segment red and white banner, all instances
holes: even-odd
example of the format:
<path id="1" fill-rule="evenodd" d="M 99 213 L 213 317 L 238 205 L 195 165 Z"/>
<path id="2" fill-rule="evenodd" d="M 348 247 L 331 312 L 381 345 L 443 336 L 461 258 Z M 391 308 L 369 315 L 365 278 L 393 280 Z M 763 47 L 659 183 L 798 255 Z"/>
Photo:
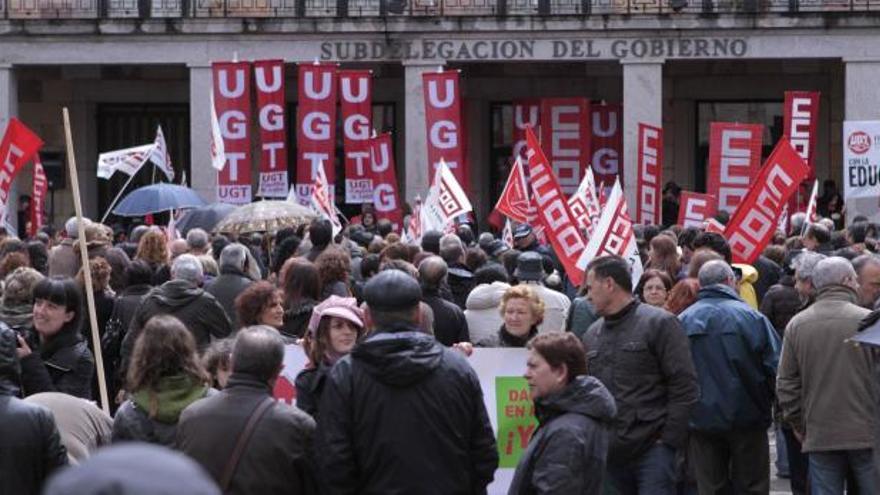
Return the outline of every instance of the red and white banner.
<path id="1" fill-rule="evenodd" d="M 29 236 L 34 237 L 44 225 L 44 209 L 45 201 L 48 189 L 48 181 L 38 153 L 34 157 L 34 164 L 32 190 L 32 197 L 30 215 L 30 220 L 28 232 Z"/>
<path id="2" fill-rule="evenodd" d="M 715 197 L 709 194 L 704 194 L 688 191 L 682 191 L 680 196 L 679 211 L 677 223 L 684 228 L 691 227 L 703 228 L 705 220 L 715 216 L 717 202 Z"/>
<path id="3" fill-rule="evenodd" d="M 324 166 L 331 199 L 335 197 L 334 191 L 335 181 L 336 117 L 337 85 L 336 78 L 337 64 L 299 64 L 298 69 L 298 96 L 297 115 L 296 186 L 298 200 L 304 204 L 310 203 L 311 186 L 314 181 L 319 164 Z"/>
<path id="4" fill-rule="evenodd" d="M 522 164 L 521 158 L 517 156 L 512 167 L 505 186 L 495 206 L 495 208 L 509 218 L 520 223 L 528 223 L 534 212 L 529 210 L 531 205 L 528 187 L 528 182 Z"/>
<path id="5" fill-rule="evenodd" d="M 320 216 L 330 221 L 332 228 L 332 233 L 334 237 L 342 230 L 330 192 L 323 164 L 319 163 L 317 168 L 314 182 L 311 189 L 313 191 L 310 197 L 312 210 Z"/>
<path id="6" fill-rule="evenodd" d="M 601 210 L 596 192 L 596 186 L 593 172 L 591 168 L 587 168 L 585 175 L 577 191 L 568 200 L 568 205 L 570 210 L 577 221 L 579 226 L 587 235 L 587 239 L 591 238 L 593 234 L 595 224 L 598 220 L 601 213 Z"/>
<path id="7" fill-rule="evenodd" d="M 570 280 L 576 286 L 580 286 L 583 276 L 583 270 L 577 267 L 578 258 L 585 247 L 585 242 L 576 221 L 567 204 L 567 200 L 532 129 L 527 129 L 528 148 L 527 152 L 530 175 L 530 182 L 532 197 L 537 208 L 539 222 L 544 228 L 544 233 L 550 241 Z"/>
<path id="8" fill-rule="evenodd" d="M 590 101 L 585 98 L 550 98 L 541 100 L 541 141 L 546 149 L 546 156 L 560 187 L 565 194 L 573 194 L 580 184 L 585 170 L 591 159 L 590 144 L 591 133 L 590 126 Z"/>
<path id="9" fill-rule="evenodd" d="M 661 184 L 663 176 L 663 129 L 642 123 L 638 123 L 638 172 L 636 206 L 636 223 L 650 225 L 662 225 L 661 210 Z"/>
<path id="10" fill-rule="evenodd" d="M 251 184 L 251 164 L 250 117 L 251 113 L 250 102 L 250 63 L 246 62 L 212 62 L 214 104 L 219 129 L 222 137 L 225 160 L 222 170 L 218 174 L 218 185 L 217 196 L 220 203 L 243 204 L 251 202 L 252 197 Z"/>
<path id="11" fill-rule="evenodd" d="M 375 183 L 369 181 L 370 153 L 371 146 L 368 141 L 372 134 L 372 72 L 368 70 L 342 70 L 338 72 L 339 82 L 339 96 L 343 135 L 345 182 L 345 202 L 358 204 L 372 202 Z"/>
<path id="12" fill-rule="evenodd" d="M 743 124 L 711 122 L 710 129 L 709 166 L 707 185 L 707 193 L 716 197 L 718 201 L 717 210 L 725 211 L 732 215 L 749 189 L 752 180 L 760 169 L 763 125 L 759 124 Z"/>
<path id="13" fill-rule="evenodd" d="M 718 221 L 714 218 L 707 218 L 704 223 L 705 232 L 712 232 L 725 236 L 725 226 Z"/>
<path id="14" fill-rule="evenodd" d="M 820 93 L 803 91 L 785 91 L 784 110 L 783 135 L 787 137 L 792 146 L 805 161 L 810 170 L 809 179 L 815 178 L 815 151 L 817 140 L 817 129 L 819 117 L 819 111 Z"/>
<path id="15" fill-rule="evenodd" d="M 625 184 L 623 171 L 620 165 L 623 161 L 622 104 L 614 103 L 610 104 L 591 104 L 590 109 L 592 118 L 591 133 L 591 150 L 592 156 L 590 162 L 595 175 L 595 181 L 602 183 L 613 184 L 616 178 L 620 178 L 621 184 Z"/>
<path id="16" fill-rule="evenodd" d="M 469 186 L 464 140 L 460 86 L 460 70 L 438 72 L 424 72 L 423 77 L 429 177 L 433 177 L 442 159 L 466 192 Z"/>
<path id="17" fill-rule="evenodd" d="M 734 262 L 750 264 L 757 258 L 771 239 L 776 229 L 777 220 L 789 198 L 799 186 L 801 182 L 809 173 L 809 168 L 784 136 L 778 143 L 758 175 L 754 178 L 752 186 L 744 198 L 740 207 L 732 217 L 725 230 L 725 236 L 730 244 Z"/>
<path id="18" fill-rule="evenodd" d="M 32 131 L 16 118 L 12 116 L 0 144 L 0 183 L 0 208 L 2 212 L 0 216 L 0 225 L 5 225 L 7 213 L 9 191 L 12 183 L 22 168 L 37 152 L 43 146 L 43 141 Z"/>
<path id="19" fill-rule="evenodd" d="M 540 130 L 540 113 L 541 105 L 540 100 L 534 99 L 526 99 L 513 102 L 512 150 L 512 157 L 527 160 L 525 153 L 527 148 L 526 129 L 529 128 Z"/>
<path id="20" fill-rule="evenodd" d="M 288 159 L 286 124 L 285 89 L 284 64 L 283 60 L 263 60 L 254 62 L 254 71 L 257 100 L 257 107 L 261 146 L 258 194 L 264 197 L 287 197 L 289 184 L 287 167 Z"/>
<path id="21" fill-rule="evenodd" d="M 385 218 L 391 221 L 396 231 L 400 230 L 402 223 L 402 209 L 396 175 L 396 168 L 394 159 L 392 138 L 390 133 L 385 133 L 374 138 L 370 138 L 367 142 L 370 161 L 367 178 L 371 183 L 372 199 L 369 200 L 375 205 L 376 215 L 379 219 Z"/>
<path id="22" fill-rule="evenodd" d="M 451 171 L 442 158 L 434 176 L 433 183 L 421 208 L 421 223 L 420 232 L 423 233 L 429 230 L 435 230 L 443 232 L 454 223 L 455 218 L 473 210 L 472 206 L 467 196 Z"/>
<path id="23" fill-rule="evenodd" d="M 607 206 L 603 211 L 595 230 L 596 234 L 592 237 L 577 261 L 577 267 L 581 270 L 586 271 L 587 266 L 594 258 L 607 255 L 615 255 L 623 257 L 629 263 L 631 271 L 631 279 L 635 288 L 643 272 L 643 268 L 639 254 L 636 240 L 633 230 L 633 223 L 628 213 L 627 205 L 618 179 L 614 185 L 608 198 Z"/>

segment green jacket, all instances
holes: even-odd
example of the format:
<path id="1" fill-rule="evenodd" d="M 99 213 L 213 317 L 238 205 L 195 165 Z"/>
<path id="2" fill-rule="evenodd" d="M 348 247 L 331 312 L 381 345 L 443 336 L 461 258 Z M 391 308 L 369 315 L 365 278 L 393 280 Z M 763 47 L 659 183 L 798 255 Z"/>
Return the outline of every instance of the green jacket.
<path id="1" fill-rule="evenodd" d="M 846 341 L 856 334 L 861 320 L 871 312 L 858 306 L 856 292 L 850 288 L 838 285 L 821 289 L 814 303 L 791 320 L 786 328 L 777 379 L 777 393 L 784 420 L 806 435 L 803 447 L 804 452 L 864 449 L 872 448 L 876 420 L 873 364 L 870 351 Z"/>

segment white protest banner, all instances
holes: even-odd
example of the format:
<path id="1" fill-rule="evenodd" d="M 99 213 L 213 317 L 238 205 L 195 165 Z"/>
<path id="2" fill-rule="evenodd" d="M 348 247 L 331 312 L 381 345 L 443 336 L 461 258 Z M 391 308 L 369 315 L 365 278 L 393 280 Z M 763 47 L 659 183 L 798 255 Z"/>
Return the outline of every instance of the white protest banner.
<path id="1" fill-rule="evenodd" d="M 631 269 L 633 285 L 635 287 L 643 272 L 643 268 L 632 227 L 633 223 L 629 216 L 625 199 L 618 179 L 615 183 L 595 230 L 596 235 L 591 238 L 577 262 L 578 268 L 585 271 L 588 265 L 594 258 L 607 255 L 618 255 L 627 260 Z"/>
<path id="2" fill-rule="evenodd" d="M 302 346 L 294 344 L 287 344 L 285 347 L 282 369 L 274 387 L 273 394 L 275 398 L 285 402 L 290 405 L 295 405 L 296 401 L 296 396 L 295 381 L 296 377 L 305 367 L 308 362 L 308 359 Z"/>
<path id="3" fill-rule="evenodd" d="M 112 151 L 99 154 L 97 165 L 97 178 L 110 179 L 115 172 L 121 172 L 129 176 L 133 175 L 146 163 L 153 151 L 155 144 L 144 145 Z"/>
<path id="4" fill-rule="evenodd" d="M 880 120 L 876 121 L 843 121 L 843 140 L 842 145 L 844 196 L 847 212 L 846 218 L 850 221 L 858 214 L 866 216 L 870 222 L 880 222 L 880 175 Z"/>
<path id="5" fill-rule="evenodd" d="M 807 223 L 815 223 L 818 219 L 817 210 L 818 190 L 819 180 L 815 179 L 811 194 L 809 199 L 808 206 L 806 212 L 806 220 L 804 226 L 805 228 Z"/>
<path id="6" fill-rule="evenodd" d="M 468 361 L 476 372 L 480 383 L 487 412 L 495 434 L 499 456 L 499 466 L 495 473 L 494 481 L 487 489 L 489 495 L 505 495 L 512 480 L 515 468 L 528 444 L 532 434 L 537 427 L 534 410 L 527 383 L 523 375 L 525 371 L 528 353 L 527 349 L 493 349 L 475 348 Z"/>

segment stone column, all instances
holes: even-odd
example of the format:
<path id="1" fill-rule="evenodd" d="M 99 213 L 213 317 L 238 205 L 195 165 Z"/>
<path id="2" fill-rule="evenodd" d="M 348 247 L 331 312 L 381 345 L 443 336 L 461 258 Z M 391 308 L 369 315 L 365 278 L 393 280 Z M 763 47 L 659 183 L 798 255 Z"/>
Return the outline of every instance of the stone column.
<path id="1" fill-rule="evenodd" d="M 880 60 L 850 59 L 845 61 L 845 113 L 844 120 L 850 121 L 865 120 L 880 120 L 880 95 L 877 91 L 876 85 L 880 77 Z M 878 206 L 878 198 L 845 199 L 847 211 L 847 223 L 850 223 L 852 218 L 860 214 L 868 216 L 869 220 L 873 222 L 880 222 L 880 206 Z M 838 185 L 839 190 L 842 195 L 845 189 L 844 182 L 846 178 L 844 172 L 844 177 L 838 178 L 832 177 Z M 846 146 L 844 135 L 841 142 Z"/>
<path id="2" fill-rule="evenodd" d="M 210 150 L 211 144 L 211 122 L 210 93 L 212 86 L 212 71 L 209 63 L 202 64 L 189 64 L 190 82 L 190 102 L 191 176 L 188 180 L 191 186 L 195 190 L 208 202 L 213 202 L 217 200 L 217 186 L 218 182 L 217 171 L 212 167 Z"/>
<path id="3" fill-rule="evenodd" d="M 405 117 L 402 135 L 397 138 L 402 138 L 405 145 L 405 161 L 403 169 L 404 179 L 404 199 L 411 204 L 417 194 L 424 200 L 429 184 L 430 178 L 428 172 L 427 159 L 427 147 L 425 127 L 425 111 L 422 73 L 436 69 L 444 63 L 435 61 L 428 63 L 423 62 L 413 63 L 404 62 L 405 84 Z"/>
<path id="4" fill-rule="evenodd" d="M 663 91 L 662 84 L 663 60 L 634 61 L 622 59 L 623 69 L 623 152 L 624 195 L 632 217 L 636 203 L 638 135 L 638 126 L 639 122 L 662 127 L 662 113 Z"/>
<path id="5" fill-rule="evenodd" d="M 14 68 L 11 64 L 0 64 L 0 133 L 4 132 L 8 125 L 10 118 L 18 115 L 18 99 L 17 80 Z M 18 225 L 17 216 L 19 189 L 18 181 L 16 180 L 11 185 L 8 198 L 9 213 L 7 220 L 15 233 Z"/>

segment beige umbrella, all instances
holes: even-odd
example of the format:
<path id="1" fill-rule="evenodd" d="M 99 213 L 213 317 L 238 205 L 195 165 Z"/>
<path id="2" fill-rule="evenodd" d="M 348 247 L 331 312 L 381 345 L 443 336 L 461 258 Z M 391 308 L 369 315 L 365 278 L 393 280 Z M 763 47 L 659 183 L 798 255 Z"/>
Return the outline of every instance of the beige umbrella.
<path id="1" fill-rule="evenodd" d="M 269 200 L 255 202 L 240 206 L 226 217 L 216 226 L 215 230 L 220 233 L 231 233 L 238 234 L 256 232 L 266 232 L 273 233 L 283 228 L 290 227 L 297 227 L 314 219 L 316 215 L 313 211 L 301 205 L 285 201 Z"/>

